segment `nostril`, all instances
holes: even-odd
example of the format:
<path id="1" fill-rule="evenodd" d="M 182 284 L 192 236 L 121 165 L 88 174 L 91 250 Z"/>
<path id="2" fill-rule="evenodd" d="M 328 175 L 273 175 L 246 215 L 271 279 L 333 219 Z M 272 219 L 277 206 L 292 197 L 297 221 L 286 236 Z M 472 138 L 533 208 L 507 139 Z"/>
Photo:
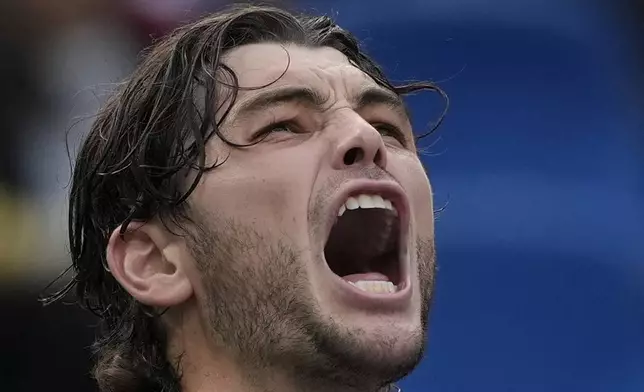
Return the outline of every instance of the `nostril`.
<path id="1" fill-rule="evenodd" d="M 355 147 L 350 149 L 345 153 L 344 158 L 344 164 L 348 166 L 352 165 L 362 160 L 364 156 L 364 152 L 361 148 Z"/>

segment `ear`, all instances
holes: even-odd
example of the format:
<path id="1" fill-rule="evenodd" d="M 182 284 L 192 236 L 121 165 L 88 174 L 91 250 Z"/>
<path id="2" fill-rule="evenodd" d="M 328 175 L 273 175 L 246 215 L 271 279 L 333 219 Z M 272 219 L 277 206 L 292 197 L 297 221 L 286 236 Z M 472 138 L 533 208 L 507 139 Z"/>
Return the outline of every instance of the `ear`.
<path id="1" fill-rule="evenodd" d="M 109 240 L 107 248 L 107 262 L 112 274 L 122 287 L 141 303 L 151 306 L 166 307 L 177 305 L 189 299 L 193 293 L 193 287 L 186 273 L 184 262 L 186 257 L 182 257 L 181 248 L 179 238 L 169 233 L 161 223 L 155 221 L 144 223 L 136 222 L 130 223 L 124 235 L 120 234 L 121 226 L 114 230 Z"/>

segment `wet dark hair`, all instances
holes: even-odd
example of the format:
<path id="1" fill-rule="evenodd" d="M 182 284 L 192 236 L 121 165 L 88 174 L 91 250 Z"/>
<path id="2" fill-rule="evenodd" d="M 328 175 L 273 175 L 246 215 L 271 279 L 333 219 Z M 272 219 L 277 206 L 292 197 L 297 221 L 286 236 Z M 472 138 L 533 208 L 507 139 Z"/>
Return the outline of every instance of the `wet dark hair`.
<path id="1" fill-rule="evenodd" d="M 72 178 L 69 206 L 69 233 L 73 278 L 63 289 L 43 299 L 46 304 L 58 300 L 75 288 L 77 303 L 99 316 L 101 334 L 93 346 L 97 359 L 94 374 L 101 391 L 176 392 L 180 390 L 178 364 L 168 362 L 166 355 L 166 336 L 154 310 L 136 301 L 117 282 L 107 268 L 106 247 L 111 233 L 120 226 L 123 234 L 131 221 L 147 221 L 154 218 L 180 223 L 187 219 L 186 200 L 203 174 L 222 164 L 223 159 L 207 166 L 205 145 L 215 135 L 234 148 L 245 148 L 222 136 L 219 127 L 230 109 L 240 88 L 235 73 L 220 61 L 228 50 L 247 44 L 263 42 L 334 48 L 346 55 L 353 64 L 370 76 L 380 85 L 400 95 L 427 89 L 447 96 L 430 82 L 418 82 L 397 86 L 391 84 L 380 69 L 360 48 L 356 39 L 328 18 L 296 15 L 273 7 L 237 6 L 179 28 L 155 44 L 146 54 L 134 74 L 120 86 L 99 113 L 77 156 Z M 214 107 L 223 85 L 231 95 L 224 107 Z M 196 175 L 188 182 L 185 174 L 189 170 Z M 442 117 L 429 132 L 441 123 Z"/>

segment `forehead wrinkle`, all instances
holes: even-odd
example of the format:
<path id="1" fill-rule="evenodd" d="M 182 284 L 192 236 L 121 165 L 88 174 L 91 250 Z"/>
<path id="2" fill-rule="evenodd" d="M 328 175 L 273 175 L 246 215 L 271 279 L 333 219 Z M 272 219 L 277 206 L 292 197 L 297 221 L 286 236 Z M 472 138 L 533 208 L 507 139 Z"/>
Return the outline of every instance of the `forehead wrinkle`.
<path id="1" fill-rule="evenodd" d="M 379 89 L 386 94 L 390 96 L 389 99 L 382 99 L 380 103 L 383 104 L 401 116 L 405 118 L 411 123 L 412 114 L 407 104 L 402 97 L 396 92 L 386 88 L 375 81 L 373 77 L 359 67 L 357 63 L 348 57 L 345 57 L 349 69 L 344 70 L 344 73 L 349 72 L 350 69 L 361 75 L 364 80 L 362 84 L 359 87 L 360 92 L 355 96 L 363 97 L 368 90 L 372 90 Z M 367 106 L 363 105 L 357 104 L 354 106 Z"/>
<path id="2" fill-rule="evenodd" d="M 410 121 L 411 121 L 411 113 L 405 102 L 400 95 L 393 91 L 384 87 L 375 81 L 370 75 L 360 68 L 349 59 L 345 57 L 346 63 L 335 64 L 330 70 L 318 70 L 327 74 L 327 78 L 333 78 L 334 74 L 333 70 L 337 68 L 338 83 L 341 83 L 345 93 L 345 98 L 352 109 L 359 111 L 373 106 L 382 105 L 393 111 L 398 115 Z M 331 87 L 328 92 L 332 94 L 337 90 Z M 324 79 L 324 77 L 315 73 L 320 79 Z M 359 84 L 355 81 L 360 80 Z"/>
<path id="3" fill-rule="evenodd" d="M 291 53 L 292 61 L 284 74 L 274 84 L 255 90 L 249 90 L 241 89 L 230 113 L 230 122 L 235 122 L 246 115 L 251 115 L 281 104 L 303 104 L 308 105 L 320 111 L 330 110 L 336 104 L 344 100 L 354 111 L 380 105 L 387 107 L 405 119 L 410 120 L 411 116 L 403 99 L 395 92 L 385 88 L 373 80 L 371 76 L 361 69 L 349 59 L 338 52 L 338 57 L 326 58 L 321 63 L 312 61 L 307 58 L 299 58 L 295 53 Z M 233 66 L 233 71 L 238 73 L 240 81 L 246 79 L 239 73 L 245 73 Z M 281 93 L 289 89 L 293 90 L 291 96 L 286 98 Z M 287 49 L 307 50 L 307 48 L 296 47 Z M 251 73 L 258 72 L 258 68 L 251 68 Z M 256 100 L 256 105 L 246 105 Z"/>

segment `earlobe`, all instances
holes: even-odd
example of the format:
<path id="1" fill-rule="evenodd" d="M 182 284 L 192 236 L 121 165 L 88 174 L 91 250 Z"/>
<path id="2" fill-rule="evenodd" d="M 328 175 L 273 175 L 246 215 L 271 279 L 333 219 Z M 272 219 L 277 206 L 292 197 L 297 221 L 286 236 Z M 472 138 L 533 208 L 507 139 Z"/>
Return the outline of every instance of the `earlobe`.
<path id="1" fill-rule="evenodd" d="M 150 306 L 165 307 L 173 306 L 183 303 L 191 297 L 193 292 L 192 284 L 185 273 L 184 265 L 177 250 L 178 245 L 171 234 L 155 223 L 139 223 L 135 222 L 130 224 L 124 234 L 120 235 L 120 227 L 113 231 L 107 246 L 107 260 L 111 273 L 124 289 L 140 302 Z"/>

